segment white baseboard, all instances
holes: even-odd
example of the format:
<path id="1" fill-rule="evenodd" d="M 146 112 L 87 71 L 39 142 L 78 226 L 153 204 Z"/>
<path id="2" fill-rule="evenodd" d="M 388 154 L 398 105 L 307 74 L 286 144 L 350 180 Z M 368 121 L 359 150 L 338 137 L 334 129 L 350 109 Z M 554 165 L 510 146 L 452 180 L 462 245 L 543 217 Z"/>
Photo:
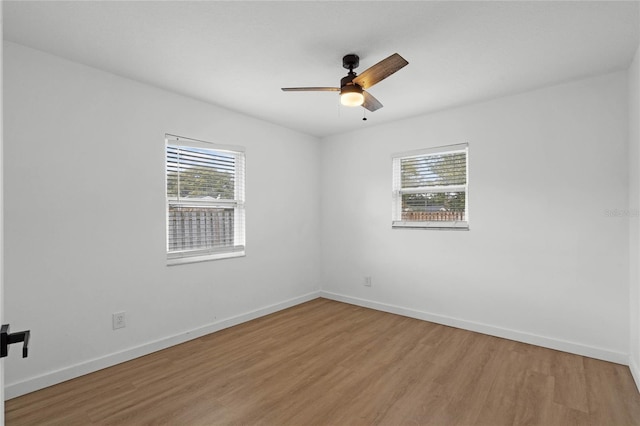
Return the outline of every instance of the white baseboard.
<path id="1" fill-rule="evenodd" d="M 629 357 L 627 353 L 618 352 L 596 347 L 589 346 L 578 343 L 541 336 L 529 333 L 456 318 L 374 301 L 349 296 L 320 290 L 320 297 L 378 310 L 404 316 L 436 323 L 512 340 L 575 354 L 625 365 L 629 365 Z M 640 377 L 635 374 L 637 384 Z"/>
<path id="2" fill-rule="evenodd" d="M 636 363 L 632 357 L 629 357 L 629 367 L 637 388 L 640 393 L 640 366 Z"/>
<path id="3" fill-rule="evenodd" d="M 320 297 L 320 291 L 310 293 L 235 316 L 217 321 L 199 328 L 164 338 L 122 351 L 70 366 L 18 382 L 5 385 L 4 396 L 6 400 L 13 398 L 50 386 L 124 362 L 176 345 L 195 339 L 214 332 L 240 324 Z"/>

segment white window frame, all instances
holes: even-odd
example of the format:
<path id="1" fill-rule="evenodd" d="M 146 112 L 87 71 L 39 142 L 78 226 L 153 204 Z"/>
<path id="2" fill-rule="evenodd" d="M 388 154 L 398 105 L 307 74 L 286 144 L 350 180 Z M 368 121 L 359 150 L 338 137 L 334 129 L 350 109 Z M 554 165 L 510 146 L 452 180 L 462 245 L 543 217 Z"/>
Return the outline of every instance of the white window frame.
<path id="1" fill-rule="evenodd" d="M 392 228 L 442 229 L 469 230 L 469 148 L 468 143 L 458 144 L 424 149 L 392 154 L 392 168 L 393 172 L 392 181 Z M 464 152 L 466 163 L 466 183 L 463 185 L 450 185 L 410 188 L 402 188 L 401 165 L 401 160 L 410 158 L 423 157 L 453 153 Z M 439 193 L 446 192 L 465 192 L 465 220 L 447 221 L 408 221 L 402 220 L 402 195 L 406 194 L 429 193 L 435 192 Z"/>
<path id="2" fill-rule="evenodd" d="M 167 265 L 174 265 L 245 256 L 245 164 L 245 151 L 243 147 L 230 145 L 224 145 L 178 136 L 167 134 L 165 138 L 165 153 L 164 157 L 165 171 L 165 200 L 166 226 L 165 226 Z M 234 155 L 236 163 L 234 179 L 235 184 L 234 193 L 234 200 L 200 200 L 196 199 L 182 200 L 177 197 L 169 197 L 167 189 L 167 146 L 200 148 Z M 170 251 L 169 232 L 169 206 L 194 207 L 227 208 L 234 207 L 234 245 L 229 247 L 175 251 Z"/>

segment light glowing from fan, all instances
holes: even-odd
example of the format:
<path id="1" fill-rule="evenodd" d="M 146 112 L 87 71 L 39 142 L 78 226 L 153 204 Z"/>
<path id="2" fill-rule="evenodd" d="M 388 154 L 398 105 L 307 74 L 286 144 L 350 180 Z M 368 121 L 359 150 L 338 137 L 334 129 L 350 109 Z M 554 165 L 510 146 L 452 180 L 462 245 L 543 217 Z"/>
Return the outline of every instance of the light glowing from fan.
<path id="1" fill-rule="evenodd" d="M 353 84 L 344 86 L 341 90 L 340 99 L 342 105 L 347 106 L 354 107 L 362 105 L 364 101 L 364 97 L 360 86 Z"/>

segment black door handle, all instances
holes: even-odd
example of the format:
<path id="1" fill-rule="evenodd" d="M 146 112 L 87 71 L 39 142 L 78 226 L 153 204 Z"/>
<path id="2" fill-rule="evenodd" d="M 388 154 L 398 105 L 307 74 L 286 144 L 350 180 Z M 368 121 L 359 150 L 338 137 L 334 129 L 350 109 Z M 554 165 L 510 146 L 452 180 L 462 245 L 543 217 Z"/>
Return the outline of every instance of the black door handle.
<path id="1" fill-rule="evenodd" d="M 9 334 L 9 324 L 3 324 L 0 329 L 0 358 L 8 356 L 8 345 L 16 343 L 23 342 L 22 357 L 25 358 L 28 356 L 28 346 L 30 335 L 30 330 L 19 332 Z"/>

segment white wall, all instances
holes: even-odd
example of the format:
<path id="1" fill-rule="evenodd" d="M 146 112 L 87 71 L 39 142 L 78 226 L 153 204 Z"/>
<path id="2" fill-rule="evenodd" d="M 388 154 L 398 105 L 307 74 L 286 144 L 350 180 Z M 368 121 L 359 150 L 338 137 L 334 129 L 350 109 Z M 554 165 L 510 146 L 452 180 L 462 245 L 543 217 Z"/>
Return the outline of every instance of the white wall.
<path id="1" fill-rule="evenodd" d="M 319 186 L 318 139 L 17 45 L 4 43 L 5 184 L 5 318 L 15 330 L 30 328 L 32 333 L 30 358 L 23 360 L 14 349 L 6 364 L 7 398 L 77 375 L 317 296 L 319 285 Z M 165 263 L 164 132 L 210 141 L 246 147 L 247 257 L 168 267 Z M 111 313 L 126 310 L 127 328 L 115 331 L 111 330 Z"/>
<path id="2" fill-rule="evenodd" d="M 629 215 L 630 229 L 629 236 L 630 315 L 630 353 L 629 366 L 640 391 L 640 118 L 640 46 L 635 55 L 634 60 L 628 72 L 629 108 Z"/>
<path id="3" fill-rule="evenodd" d="M 620 72 L 374 127 L 325 139 L 321 147 L 323 296 L 600 358 L 626 363 L 629 349 L 628 217 L 607 217 L 606 210 L 627 210 L 627 99 L 626 72 Z M 470 231 L 391 230 L 391 153 L 464 142 L 470 143 Z M 363 286 L 363 276 L 372 276 L 372 288 Z M 373 115 L 366 126 L 376 123 Z"/>

